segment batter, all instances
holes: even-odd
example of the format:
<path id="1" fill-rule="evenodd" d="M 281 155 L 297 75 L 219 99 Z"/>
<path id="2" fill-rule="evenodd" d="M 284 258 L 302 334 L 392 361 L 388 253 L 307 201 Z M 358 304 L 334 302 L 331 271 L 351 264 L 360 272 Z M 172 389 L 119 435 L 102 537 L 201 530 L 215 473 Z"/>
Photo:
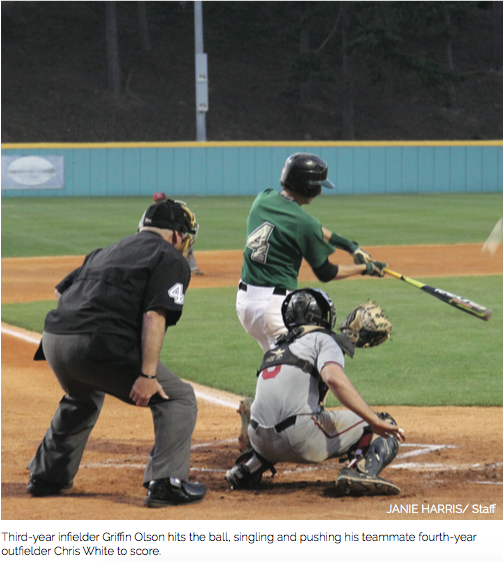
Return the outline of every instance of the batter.
<path id="1" fill-rule="evenodd" d="M 334 185 L 327 179 L 328 167 L 325 161 L 313 154 L 297 153 L 287 159 L 281 175 L 282 192 L 270 189 L 261 192 L 254 201 L 247 222 L 247 238 L 236 304 L 239 320 L 247 332 L 258 341 L 264 353 L 272 347 L 278 335 L 286 331 L 281 316 L 281 305 L 286 295 L 297 288 L 297 280 L 302 260 L 306 259 L 318 278 L 323 282 L 359 275 L 384 276 L 383 268 L 387 265 L 373 260 L 356 242 L 352 242 L 324 228 L 318 220 L 305 212 L 301 207 L 310 204 L 315 197 L 321 194 L 322 187 L 333 189 Z M 352 255 L 355 265 L 334 265 L 327 259 L 338 247 Z"/>

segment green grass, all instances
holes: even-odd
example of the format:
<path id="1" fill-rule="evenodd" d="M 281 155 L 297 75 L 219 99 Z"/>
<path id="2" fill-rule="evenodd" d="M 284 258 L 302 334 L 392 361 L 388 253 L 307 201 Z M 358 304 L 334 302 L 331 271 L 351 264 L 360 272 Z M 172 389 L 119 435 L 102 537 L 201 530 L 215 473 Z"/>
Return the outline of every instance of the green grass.
<path id="1" fill-rule="evenodd" d="M 392 340 L 376 348 L 357 351 L 354 359 L 346 360 L 346 372 L 365 399 L 372 404 L 430 406 L 434 405 L 503 406 L 503 364 L 502 360 L 503 308 L 502 278 L 498 276 L 422 279 L 428 283 L 465 296 L 494 310 L 490 322 L 484 322 L 449 306 L 402 282 L 393 279 L 346 281 L 312 285 L 328 291 L 338 308 L 338 324 L 352 308 L 370 298 L 376 301 L 387 313 L 393 325 Z M 261 362 L 262 355 L 258 344 L 244 332 L 235 314 L 235 288 L 189 290 L 187 294 L 183 316 L 178 325 L 168 330 L 161 358 L 178 375 L 190 380 L 238 394 L 253 396 L 256 380 L 255 373 Z M 2 306 L 2 321 L 41 333 L 45 314 L 56 305 L 54 300 L 34 303 L 7 304 Z M 337 405 L 336 399 L 330 398 L 328 406 Z"/>
<path id="2" fill-rule="evenodd" d="M 501 276 L 420 279 L 488 306 L 494 313 L 490 322 L 484 322 L 451 307 L 402 282 L 389 278 L 383 280 L 365 279 L 313 285 L 328 291 L 337 305 L 339 321 L 355 306 L 369 298 L 377 301 L 387 312 L 393 324 L 393 339 L 378 348 L 358 351 L 354 360 L 347 359 L 346 371 L 362 395 L 370 404 L 413 405 L 503 405 L 503 293 Z M 503 194 L 444 194 L 436 195 L 322 196 L 306 208 L 328 227 L 359 242 L 363 246 L 392 244 L 479 243 L 485 240 L 502 214 Z M 14 198 L 2 201 L 2 257 L 84 254 L 113 242 L 134 231 L 144 210 L 150 203 L 150 198 Z M 258 344 L 244 332 L 235 313 L 235 288 L 188 290 L 183 317 L 177 326 L 168 330 L 161 358 L 180 376 L 206 385 L 244 395 L 254 395 L 255 373 L 263 358 Z M 253 197 L 196 198 L 186 199 L 202 226 L 195 250 L 241 249 L 244 245 L 246 219 Z M 46 312 L 55 306 L 55 301 L 2 305 L 2 321 L 41 333 Z M 335 406 L 335 398 L 327 403 Z"/>
<path id="3" fill-rule="evenodd" d="M 377 195 L 373 196 L 321 196 L 305 209 L 318 218 L 328 228 L 348 238 L 357 240 L 361 246 L 382 245 L 460 243 L 483 243 L 502 214 L 503 193 L 488 194 Z M 59 255 L 84 255 L 96 248 L 106 246 L 135 231 L 142 213 L 152 201 L 149 197 L 84 198 L 7 198 L 2 201 L 2 257 L 17 257 Z M 201 226 L 195 250 L 240 249 L 244 247 L 246 218 L 254 197 L 191 197 L 185 199 Z"/>

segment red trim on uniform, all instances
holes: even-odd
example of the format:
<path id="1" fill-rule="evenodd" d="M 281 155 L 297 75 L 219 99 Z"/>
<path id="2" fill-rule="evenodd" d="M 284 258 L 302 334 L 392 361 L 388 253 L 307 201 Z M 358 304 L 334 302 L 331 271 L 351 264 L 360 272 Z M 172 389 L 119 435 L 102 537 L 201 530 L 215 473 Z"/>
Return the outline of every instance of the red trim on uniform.
<path id="1" fill-rule="evenodd" d="M 344 372 L 344 366 L 339 363 L 335 361 L 327 361 L 323 366 L 321 370 L 327 365 L 330 364 L 334 364 L 338 365 Z"/>
<path id="2" fill-rule="evenodd" d="M 262 374 L 262 378 L 265 380 L 274 378 L 280 372 L 281 368 L 282 365 L 279 365 L 275 367 L 270 367 L 263 370 L 261 374 Z"/>
<path id="3" fill-rule="evenodd" d="M 343 431 L 334 435 L 331 435 L 327 434 L 323 427 L 320 425 L 314 417 L 311 418 L 315 424 L 326 437 L 332 439 L 330 438 L 335 438 L 340 436 L 356 427 L 361 424 L 366 422 L 363 420 L 357 423 Z"/>

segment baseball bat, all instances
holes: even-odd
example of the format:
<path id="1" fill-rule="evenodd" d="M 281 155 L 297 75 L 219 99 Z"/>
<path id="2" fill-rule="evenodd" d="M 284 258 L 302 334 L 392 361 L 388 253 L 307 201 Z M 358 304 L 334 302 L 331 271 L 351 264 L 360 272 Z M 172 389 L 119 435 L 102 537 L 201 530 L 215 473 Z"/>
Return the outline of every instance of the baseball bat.
<path id="1" fill-rule="evenodd" d="M 489 309 L 472 301 L 444 290 L 430 286 L 391 270 L 387 268 L 383 268 L 385 273 L 414 286 L 450 305 L 458 309 L 488 322 L 492 315 L 492 311 Z"/>

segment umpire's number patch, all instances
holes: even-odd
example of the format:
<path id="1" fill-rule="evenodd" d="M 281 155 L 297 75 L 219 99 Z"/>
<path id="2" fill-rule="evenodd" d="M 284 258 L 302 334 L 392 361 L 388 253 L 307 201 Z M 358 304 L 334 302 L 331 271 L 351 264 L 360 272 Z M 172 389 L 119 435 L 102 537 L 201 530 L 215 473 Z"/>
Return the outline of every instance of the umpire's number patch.
<path id="1" fill-rule="evenodd" d="M 173 299 L 176 304 L 183 305 L 184 301 L 184 297 L 183 286 L 181 283 L 176 283 L 174 286 L 169 289 L 168 294 Z"/>
<path id="2" fill-rule="evenodd" d="M 251 259 L 262 264 L 266 263 L 269 249 L 269 239 L 275 226 L 268 222 L 264 222 L 261 226 L 254 230 L 247 238 L 247 247 L 252 250 Z"/>

